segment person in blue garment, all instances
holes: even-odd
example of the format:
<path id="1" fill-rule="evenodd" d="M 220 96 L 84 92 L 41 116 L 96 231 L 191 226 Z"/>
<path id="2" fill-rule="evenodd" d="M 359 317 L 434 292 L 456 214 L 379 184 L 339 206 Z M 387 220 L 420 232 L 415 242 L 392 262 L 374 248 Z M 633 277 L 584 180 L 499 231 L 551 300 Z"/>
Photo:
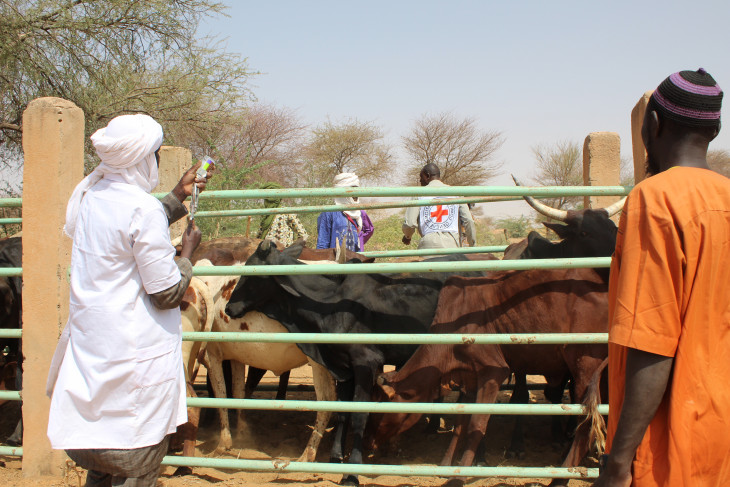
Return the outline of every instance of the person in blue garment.
<path id="1" fill-rule="evenodd" d="M 362 251 L 365 244 L 373 234 L 374 228 L 370 219 L 364 210 L 345 210 L 341 211 L 325 212 L 319 215 L 317 222 L 318 233 L 317 244 L 317 249 L 336 248 L 344 240 L 347 249 L 356 252 Z M 351 187 L 359 187 L 359 177 L 353 173 L 341 173 L 334 177 L 334 186 L 338 188 Z M 334 199 L 336 205 L 350 205 L 358 203 L 358 197 L 339 197 Z"/>

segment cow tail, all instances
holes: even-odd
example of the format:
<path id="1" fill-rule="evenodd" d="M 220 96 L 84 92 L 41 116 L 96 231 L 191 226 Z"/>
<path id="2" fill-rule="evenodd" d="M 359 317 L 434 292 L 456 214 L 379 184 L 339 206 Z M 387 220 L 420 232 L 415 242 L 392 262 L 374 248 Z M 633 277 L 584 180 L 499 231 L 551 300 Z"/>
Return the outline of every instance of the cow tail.
<path id="1" fill-rule="evenodd" d="M 593 373 L 585 395 L 583 403 L 586 409 L 586 416 L 581 425 L 587 421 L 591 422 L 589 437 L 589 445 L 595 445 L 599 455 L 604 454 L 606 443 L 606 425 L 602 415 L 598 412 L 598 407 L 601 403 L 600 384 L 602 372 L 606 367 L 608 363 L 608 358 L 606 358 Z"/>

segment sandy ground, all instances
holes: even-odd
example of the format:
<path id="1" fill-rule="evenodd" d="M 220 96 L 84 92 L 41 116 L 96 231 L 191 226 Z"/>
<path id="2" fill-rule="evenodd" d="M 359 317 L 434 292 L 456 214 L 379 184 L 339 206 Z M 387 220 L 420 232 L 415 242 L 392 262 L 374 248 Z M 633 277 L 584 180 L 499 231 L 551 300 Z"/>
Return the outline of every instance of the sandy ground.
<path id="1" fill-rule="evenodd" d="M 246 415 L 247 432 L 234 437 L 234 448 L 226 454 L 232 458 L 263 459 L 296 459 L 301 453 L 309 437 L 315 412 L 249 411 Z M 512 465 L 519 466 L 559 466 L 568 445 L 563 448 L 554 446 L 550 439 L 550 416 L 526 417 L 526 458 L 506 460 L 504 456 L 514 420 L 508 416 L 493 416 L 490 420 L 484 445 L 484 463 L 490 466 Z M 157 485 L 168 487 L 180 487 L 215 484 L 219 486 L 254 486 L 275 485 L 281 487 L 304 485 L 312 487 L 335 487 L 341 478 L 340 474 L 274 473 L 225 471 L 209 468 L 195 468 L 192 475 L 173 477 L 174 467 L 165 467 Z M 438 464 L 449 442 L 452 418 L 446 418 L 443 429 L 438 434 L 428 435 L 424 434 L 425 420 L 400 437 L 397 443 L 369 457 L 367 463 L 400 464 Z M 0 486 L 15 487 L 30 485 L 45 487 L 84 485 L 85 471 L 70 464 L 64 477 L 22 478 L 20 459 L 0 456 Z M 360 476 L 362 487 L 442 486 L 446 479 L 432 477 Z M 294 399 L 314 399 L 314 393 L 303 389 L 303 385 L 311 384 L 310 368 L 306 366 L 292 372 L 287 397 Z M 466 482 L 467 487 L 534 486 L 550 484 L 548 479 L 489 479 L 469 478 Z M 214 421 L 200 430 L 197 447 L 197 456 L 212 456 L 218 440 L 218 418 L 214 415 Z M 0 407 L 0 438 L 4 439 L 11 433 L 19 414 L 19 403 L 11 402 Z M 317 460 L 327 462 L 331 445 L 331 434 L 325 434 Z M 275 385 L 279 379 L 267 372 L 261 384 Z M 274 391 L 257 391 L 254 398 L 274 398 Z M 569 487 L 587 487 L 591 482 L 570 480 Z M 583 466 L 596 467 L 596 459 L 588 457 Z M 532 394 L 536 401 L 543 401 L 540 391 Z M 502 393 L 501 401 L 507 402 L 509 393 Z"/>

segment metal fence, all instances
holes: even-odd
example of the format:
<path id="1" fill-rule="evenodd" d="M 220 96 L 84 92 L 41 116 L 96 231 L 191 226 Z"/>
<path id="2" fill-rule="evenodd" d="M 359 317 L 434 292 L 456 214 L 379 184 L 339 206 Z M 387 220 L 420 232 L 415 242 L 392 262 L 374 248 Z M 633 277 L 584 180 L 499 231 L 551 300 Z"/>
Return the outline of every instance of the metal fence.
<path id="1" fill-rule="evenodd" d="M 525 196 L 541 197 L 562 196 L 625 196 L 630 189 L 619 186 L 595 187 L 508 187 L 379 188 L 325 188 L 227 191 L 210 191 L 201 194 L 201 199 L 291 198 L 348 196 L 371 197 L 415 196 L 436 198 L 372 204 L 299 206 L 286 208 L 234 210 L 196 213 L 196 217 L 227 217 L 287 213 L 301 213 L 355 209 L 392 208 L 519 199 Z M 291 462 L 284 460 L 254 460 L 166 456 L 162 465 L 286 472 L 340 473 L 371 475 L 501 477 L 530 478 L 595 478 L 598 474 L 597 468 L 519 467 L 453 467 L 416 465 L 334 464 Z M 374 412 L 398 412 L 455 414 L 586 415 L 585 406 L 578 404 L 466 404 L 392 403 L 200 398 L 187 398 L 187 406 L 198 407 L 292 411 Z M 189 332 L 183 334 L 183 340 L 206 341 L 284 343 L 320 343 L 457 344 L 526 344 L 607 343 L 607 334 L 527 334 L 515 335 L 493 334 L 429 334 L 425 335 L 262 333 Z M 346 264 L 256 266 L 219 266 L 193 269 L 194 275 L 212 276 L 227 275 L 292 275 L 424 272 L 449 272 L 608 267 L 611 258 L 596 258 L 490 261 Z M 506 246 L 490 246 L 473 248 L 363 252 L 365 256 L 380 257 L 423 256 L 483 252 L 503 252 Z M 0 447 L 0 455 L 22 456 L 22 447 Z M 0 399 L 20 400 L 23 392 L 13 391 L 0 391 Z M 22 276 L 22 268 L 0 268 L 0 276 Z M 22 330 L 0 330 L 0 337 L 21 338 Z M 20 206 L 21 199 L 0 199 L 0 207 Z M 598 407 L 601 414 L 608 414 L 608 405 Z"/>

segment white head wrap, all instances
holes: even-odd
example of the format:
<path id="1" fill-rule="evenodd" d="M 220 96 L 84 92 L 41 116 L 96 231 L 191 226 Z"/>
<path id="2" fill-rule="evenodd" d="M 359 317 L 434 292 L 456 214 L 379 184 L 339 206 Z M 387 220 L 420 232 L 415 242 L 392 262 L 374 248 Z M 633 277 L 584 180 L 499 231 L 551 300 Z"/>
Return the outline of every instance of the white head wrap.
<path id="1" fill-rule="evenodd" d="M 118 116 L 111 120 L 107 126 L 96 131 L 90 138 L 101 161 L 101 162 L 92 172 L 76 186 L 68 203 L 64 232 L 73 239 L 80 204 L 86 192 L 107 174 L 116 174 L 125 182 L 139 187 L 149 193 L 158 183 L 158 169 L 154 152 L 161 146 L 163 139 L 163 129 L 152 117 L 142 114 Z"/>
<path id="2" fill-rule="evenodd" d="M 359 187 L 359 177 L 354 173 L 340 173 L 334 177 L 334 187 Z M 358 230 L 362 230 L 362 223 L 361 210 L 349 210 L 342 212 L 350 217 L 357 223 Z M 336 205 L 342 205 L 357 204 L 353 197 L 341 197 L 333 199 Z"/>

